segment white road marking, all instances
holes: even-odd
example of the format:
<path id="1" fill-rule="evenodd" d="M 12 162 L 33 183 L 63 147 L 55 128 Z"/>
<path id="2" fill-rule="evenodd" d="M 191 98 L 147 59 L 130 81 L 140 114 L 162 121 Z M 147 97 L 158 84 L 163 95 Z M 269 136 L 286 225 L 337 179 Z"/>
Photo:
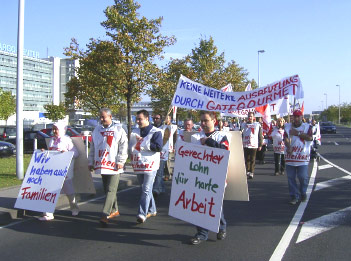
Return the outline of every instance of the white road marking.
<path id="1" fill-rule="evenodd" d="M 351 176 L 349 175 L 346 176 L 334 179 L 329 180 L 322 182 L 317 183 L 315 188 L 314 191 L 320 190 L 323 189 L 337 185 L 343 184 L 344 182 L 349 181 L 351 180 Z"/>
<path id="2" fill-rule="evenodd" d="M 315 160 L 314 163 L 307 190 L 307 197 L 306 202 L 301 202 L 293 218 L 285 232 L 278 245 L 272 255 L 270 259 L 270 261 L 277 261 L 282 260 L 283 257 L 290 243 L 295 232 L 299 225 L 300 221 L 307 206 L 314 183 L 317 172 L 317 163 Z"/>
<path id="3" fill-rule="evenodd" d="M 351 175 L 351 172 L 348 171 L 336 165 L 329 161 L 325 158 L 319 154 L 320 158 L 322 159 L 327 163 L 333 166 L 334 167 L 338 168 L 340 170 L 349 175 Z"/>
<path id="4" fill-rule="evenodd" d="M 4 226 L 0 226 L 0 230 L 6 228 L 14 226 L 18 224 L 19 224 L 30 221 L 31 220 L 36 219 L 36 217 L 32 217 L 30 218 L 25 219 L 15 222 L 14 222 Z M 78 203 L 79 206 L 82 205 L 92 202 L 100 200 L 106 197 L 104 196 L 99 196 L 101 197 L 91 199 L 83 202 Z M 138 188 L 138 186 L 134 186 L 117 192 L 117 194 L 120 194 L 136 188 Z M 65 210 L 69 208 L 70 207 L 67 207 L 63 208 L 58 209 L 60 210 Z"/>
<path id="5" fill-rule="evenodd" d="M 299 243 L 303 241 L 313 237 L 317 235 L 332 229 L 340 225 L 346 221 L 346 217 L 351 214 L 351 207 L 346 208 L 317 218 L 304 223 L 302 227 L 299 235 L 297 239 L 296 243 Z"/>
<path id="6" fill-rule="evenodd" d="M 329 164 L 325 164 L 327 165 L 318 166 L 318 170 L 327 169 L 328 168 L 332 168 L 333 166 Z"/>

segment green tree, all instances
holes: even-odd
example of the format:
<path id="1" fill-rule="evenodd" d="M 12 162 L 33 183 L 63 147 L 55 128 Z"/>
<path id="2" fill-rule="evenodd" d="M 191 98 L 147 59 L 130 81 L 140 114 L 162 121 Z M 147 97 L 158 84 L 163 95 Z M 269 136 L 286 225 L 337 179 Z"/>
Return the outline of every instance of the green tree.
<path id="1" fill-rule="evenodd" d="M 44 109 L 48 112 L 46 112 L 46 117 L 51 120 L 55 122 L 59 120 L 60 120 L 64 119 L 66 115 L 66 110 L 67 112 L 65 105 L 62 103 L 58 105 L 50 104 L 48 104 L 44 105 Z"/>
<path id="2" fill-rule="evenodd" d="M 107 96 L 107 99 L 115 99 L 116 103 L 123 104 L 127 107 L 128 123 L 128 135 L 131 131 L 131 107 L 133 103 L 139 101 L 141 94 L 146 92 L 147 88 L 156 81 L 158 70 L 155 60 L 163 58 L 161 54 L 166 46 L 172 45 L 175 41 L 175 37 L 162 36 L 159 31 L 161 26 L 162 18 L 152 19 L 148 19 L 144 17 L 140 17 L 137 11 L 141 6 L 132 0 L 115 0 L 114 5 L 106 8 L 105 13 L 107 20 L 101 23 L 106 30 L 106 35 L 110 38 L 109 45 L 108 52 L 102 51 L 99 54 L 101 58 L 99 66 L 102 70 L 96 72 L 98 79 L 105 78 L 104 86 L 94 84 L 94 88 L 97 88 L 99 92 L 108 92 L 100 96 Z M 65 52 L 74 59 L 75 54 L 79 57 L 82 52 L 79 50 L 78 45 L 73 44 Z M 82 80 L 80 79 L 83 75 L 78 72 L 79 79 L 75 86 L 80 89 Z M 91 77 L 95 77 L 95 73 L 92 67 L 88 73 L 92 73 Z M 87 100 L 86 93 L 80 99 Z M 70 96 L 72 100 L 75 94 L 71 92 Z M 98 45 L 103 41 L 95 41 Z M 88 57 L 91 53 L 85 53 Z M 114 58 L 109 56 L 114 54 Z"/>
<path id="3" fill-rule="evenodd" d="M 171 104 L 172 99 L 180 76 L 182 74 L 187 77 L 198 82 L 213 88 L 219 89 L 230 83 L 234 86 L 234 91 L 244 91 L 248 83 L 251 82 L 253 88 L 257 85 L 254 80 L 250 81 L 247 78 L 248 72 L 233 61 L 231 61 L 226 65 L 224 53 L 218 54 L 218 50 L 212 37 L 208 40 L 204 39 L 200 39 L 199 46 L 194 48 L 191 52 L 191 54 L 181 59 L 175 59 L 170 61 L 163 69 L 159 76 L 159 82 L 153 86 L 153 88 L 150 92 L 152 102 L 152 106 L 154 111 L 166 113 Z M 184 110 L 179 110 L 179 115 L 181 119 L 188 118 L 197 118 L 197 112 L 189 110 L 185 113 Z"/>
<path id="4" fill-rule="evenodd" d="M 16 99 L 14 95 L 12 95 L 11 91 L 3 91 L 1 88 L 0 90 L 0 119 L 6 121 L 6 125 L 7 125 L 7 121 L 10 116 L 16 113 Z"/>
<path id="5" fill-rule="evenodd" d="M 173 59 L 160 71 L 158 76 L 158 80 L 149 91 L 148 93 L 151 98 L 151 104 L 154 113 L 158 113 L 162 115 L 166 115 L 169 111 L 171 107 L 171 103 L 179 78 L 181 74 L 191 79 L 195 75 L 189 66 L 189 59 L 186 57 L 182 59 Z M 178 108 L 177 115 L 179 118 L 179 115 L 182 119 L 187 117 L 188 113 L 183 109 Z"/>
<path id="6" fill-rule="evenodd" d="M 194 48 L 189 56 L 190 67 L 196 74 L 196 78 L 192 79 L 207 86 L 214 88 L 219 89 L 223 87 L 230 82 L 224 82 L 223 76 L 221 77 L 224 72 L 225 66 L 225 62 L 224 53 L 218 54 L 218 49 L 215 45 L 212 37 L 210 37 L 209 40 L 201 39 L 198 47 Z"/>
<path id="7" fill-rule="evenodd" d="M 115 69 L 121 62 L 120 52 L 112 42 L 108 41 L 103 41 L 91 39 L 86 51 L 80 50 L 79 45 L 76 40 L 73 38 L 69 48 L 64 49 L 66 55 L 79 60 L 79 66 L 76 71 L 77 76 L 72 78 L 67 84 L 67 91 L 65 94 L 65 103 L 67 108 L 75 106 L 74 108 L 83 109 L 95 116 L 97 116 L 101 108 L 106 107 L 110 108 L 114 114 L 118 112 L 121 107 L 125 106 L 116 86 L 118 86 L 121 73 L 120 71 Z"/>

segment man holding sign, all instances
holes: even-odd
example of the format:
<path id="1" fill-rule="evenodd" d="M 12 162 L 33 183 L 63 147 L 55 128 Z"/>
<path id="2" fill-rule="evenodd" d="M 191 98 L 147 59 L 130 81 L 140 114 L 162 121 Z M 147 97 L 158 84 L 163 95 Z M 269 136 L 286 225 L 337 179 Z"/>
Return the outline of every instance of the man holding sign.
<path id="1" fill-rule="evenodd" d="M 202 131 L 191 136 L 191 141 L 192 143 L 204 145 L 211 147 L 219 148 L 229 150 L 229 143 L 226 135 L 219 131 L 215 131 L 215 126 L 216 118 L 214 112 L 201 111 L 200 116 Z M 208 229 L 197 226 L 197 232 L 195 236 L 190 240 L 191 244 L 196 245 L 200 244 L 202 241 L 206 241 L 208 238 Z M 217 239 L 221 240 L 225 239 L 226 235 L 226 221 L 224 217 L 223 210 L 223 206 L 221 213 L 219 231 L 217 234 Z"/>

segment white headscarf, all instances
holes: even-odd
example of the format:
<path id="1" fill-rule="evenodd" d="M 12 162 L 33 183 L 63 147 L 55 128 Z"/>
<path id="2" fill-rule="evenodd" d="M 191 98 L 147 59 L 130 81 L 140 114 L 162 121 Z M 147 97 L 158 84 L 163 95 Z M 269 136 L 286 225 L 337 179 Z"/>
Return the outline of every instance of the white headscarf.
<path id="1" fill-rule="evenodd" d="M 54 122 L 53 126 L 57 127 L 59 131 L 59 137 L 61 137 L 65 135 L 66 133 L 67 128 L 67 124 L 66 123 L 62 121 L 59 121 L 55 123 Z"/>

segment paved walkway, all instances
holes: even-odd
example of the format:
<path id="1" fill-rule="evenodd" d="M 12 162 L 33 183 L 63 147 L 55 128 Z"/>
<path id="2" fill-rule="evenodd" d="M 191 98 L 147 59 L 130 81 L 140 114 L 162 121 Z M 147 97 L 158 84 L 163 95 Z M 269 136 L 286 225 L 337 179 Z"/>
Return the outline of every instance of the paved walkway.
<path id="1" fill-rule="evenodd" d="M 8 224 L 20 218 L 23 218 L 24 215 L 37 215 L 38 212 L 29 211 L 25 211 L 18 209 L 14 209 L 14 207 L 21 185 L 7 188 L 0 189 L 0 226 Z M 118 190 L 122 190 L 132 186 L 138 185 L 137 178 L 132 169 L 130 165 L 126 165 L 126 172 L 121 175 Z M 103 187 L 102 182 L 101 175 L 93 174 L 93 180 L 96 190 L 96 194 L 80 194 L 80 202 L 104 195 Z M 66 195 L 61 195 L 59 199 L 57 204 L 56 209 L 60 209 L 68 206 L 69 204 Z"/>

